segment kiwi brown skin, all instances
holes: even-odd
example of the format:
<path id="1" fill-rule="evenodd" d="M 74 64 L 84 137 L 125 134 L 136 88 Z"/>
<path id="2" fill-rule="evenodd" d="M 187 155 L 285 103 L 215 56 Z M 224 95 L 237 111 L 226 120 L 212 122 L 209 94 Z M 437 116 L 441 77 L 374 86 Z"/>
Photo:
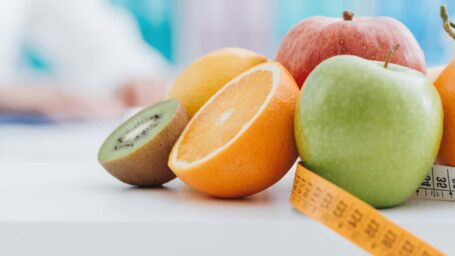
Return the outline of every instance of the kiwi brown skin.
<path id="1" fill-rule="evenodd" d="M 160 186 L 176 177 L 168 166 L 168 158 L 172 148 L 181 133 L 185 127 L 189 120 L 188 116 L 183 107 L 179 104 L 178 110 L 170 122 L 150 141 L 127 156 L 110 161 L 100 162 L 103 167 L 113 176 L 123 182 L 134 186 L 145 187 L 155 187 Z"/>

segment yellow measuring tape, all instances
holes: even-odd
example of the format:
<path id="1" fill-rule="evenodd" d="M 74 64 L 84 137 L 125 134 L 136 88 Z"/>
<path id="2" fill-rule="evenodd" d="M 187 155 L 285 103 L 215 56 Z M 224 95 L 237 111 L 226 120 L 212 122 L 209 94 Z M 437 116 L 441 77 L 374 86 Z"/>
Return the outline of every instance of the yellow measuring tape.
<path id="1" fill-rule="evenodd" d="M 433 256 L 443 255 L 443 253 L 424 241 L 405 230 L 392 222 L 374 208 L 328 181 L 298 164 L 297 167 L 291 197 L 291 204 L 301 212 L 323 224 L 354 243 L 368 252 L 374 255 Z"/>

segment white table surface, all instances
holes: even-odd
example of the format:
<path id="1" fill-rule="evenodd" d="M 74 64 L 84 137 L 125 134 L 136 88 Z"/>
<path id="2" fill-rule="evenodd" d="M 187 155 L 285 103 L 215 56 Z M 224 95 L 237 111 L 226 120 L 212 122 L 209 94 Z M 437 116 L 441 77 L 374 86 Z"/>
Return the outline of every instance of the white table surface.
<path id="1" fill-rule="evenodd" d="M 196 192 L 176 179 L 160 189 L 137 189 L 121 183 L 109 175 L 96 161 L 98 146 L 116 124 L 101 124 L 70 124 L 59 126 L 0 126 L 0 255 L 121 255 L 137 253 L 153 255 L 252 255 L 366 255 L 363 251 L 326 228 L 294 210 L 289 203 L 293 171 L 271 188 L 250 198 L 241 200 L 223 200 L 211 198 Z M 411 200 L 399 207 L 381 211 L 389 218 L 449 254 L 455 255 L 455 203 Z"/>

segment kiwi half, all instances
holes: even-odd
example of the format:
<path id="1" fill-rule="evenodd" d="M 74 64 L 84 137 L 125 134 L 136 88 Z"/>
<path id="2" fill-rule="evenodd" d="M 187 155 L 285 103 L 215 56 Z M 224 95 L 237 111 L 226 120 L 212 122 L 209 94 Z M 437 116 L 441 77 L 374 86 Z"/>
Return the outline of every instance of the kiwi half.
<path id="1" fill-rule="evenodd" d="M 98 159 L 102 166 L 112 175 L 125 183 L 137 186 L 158 186 L 171 180 L 176 177 L 167 165 L 168 159 L 171 149 L 186 125 L 188 121 L 188 116 L 178 101 L 174 99 L 170 99 L 156 104 L 146 108 L 129 119 L 112 132 L 102 145 L 98 154 Z"/>

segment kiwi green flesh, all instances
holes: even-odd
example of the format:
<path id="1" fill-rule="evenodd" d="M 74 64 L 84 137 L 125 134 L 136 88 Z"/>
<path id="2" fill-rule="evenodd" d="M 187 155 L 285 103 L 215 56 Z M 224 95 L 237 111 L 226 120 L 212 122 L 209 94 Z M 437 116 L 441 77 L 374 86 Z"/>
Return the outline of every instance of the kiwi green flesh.
<path id="1" fill-rule="evenodd" d="M 98 158 L 100 162 L 107 162 L 123 158 L 133 153 L 151 140 L 172 121 L 178 110 L 179 106 L 178 100 L 170 99 L 156 104 L 146 108 L 135 115 L 126 121 L 116 129 L 110 135 L 103 144 L 99 152 Z"/>

